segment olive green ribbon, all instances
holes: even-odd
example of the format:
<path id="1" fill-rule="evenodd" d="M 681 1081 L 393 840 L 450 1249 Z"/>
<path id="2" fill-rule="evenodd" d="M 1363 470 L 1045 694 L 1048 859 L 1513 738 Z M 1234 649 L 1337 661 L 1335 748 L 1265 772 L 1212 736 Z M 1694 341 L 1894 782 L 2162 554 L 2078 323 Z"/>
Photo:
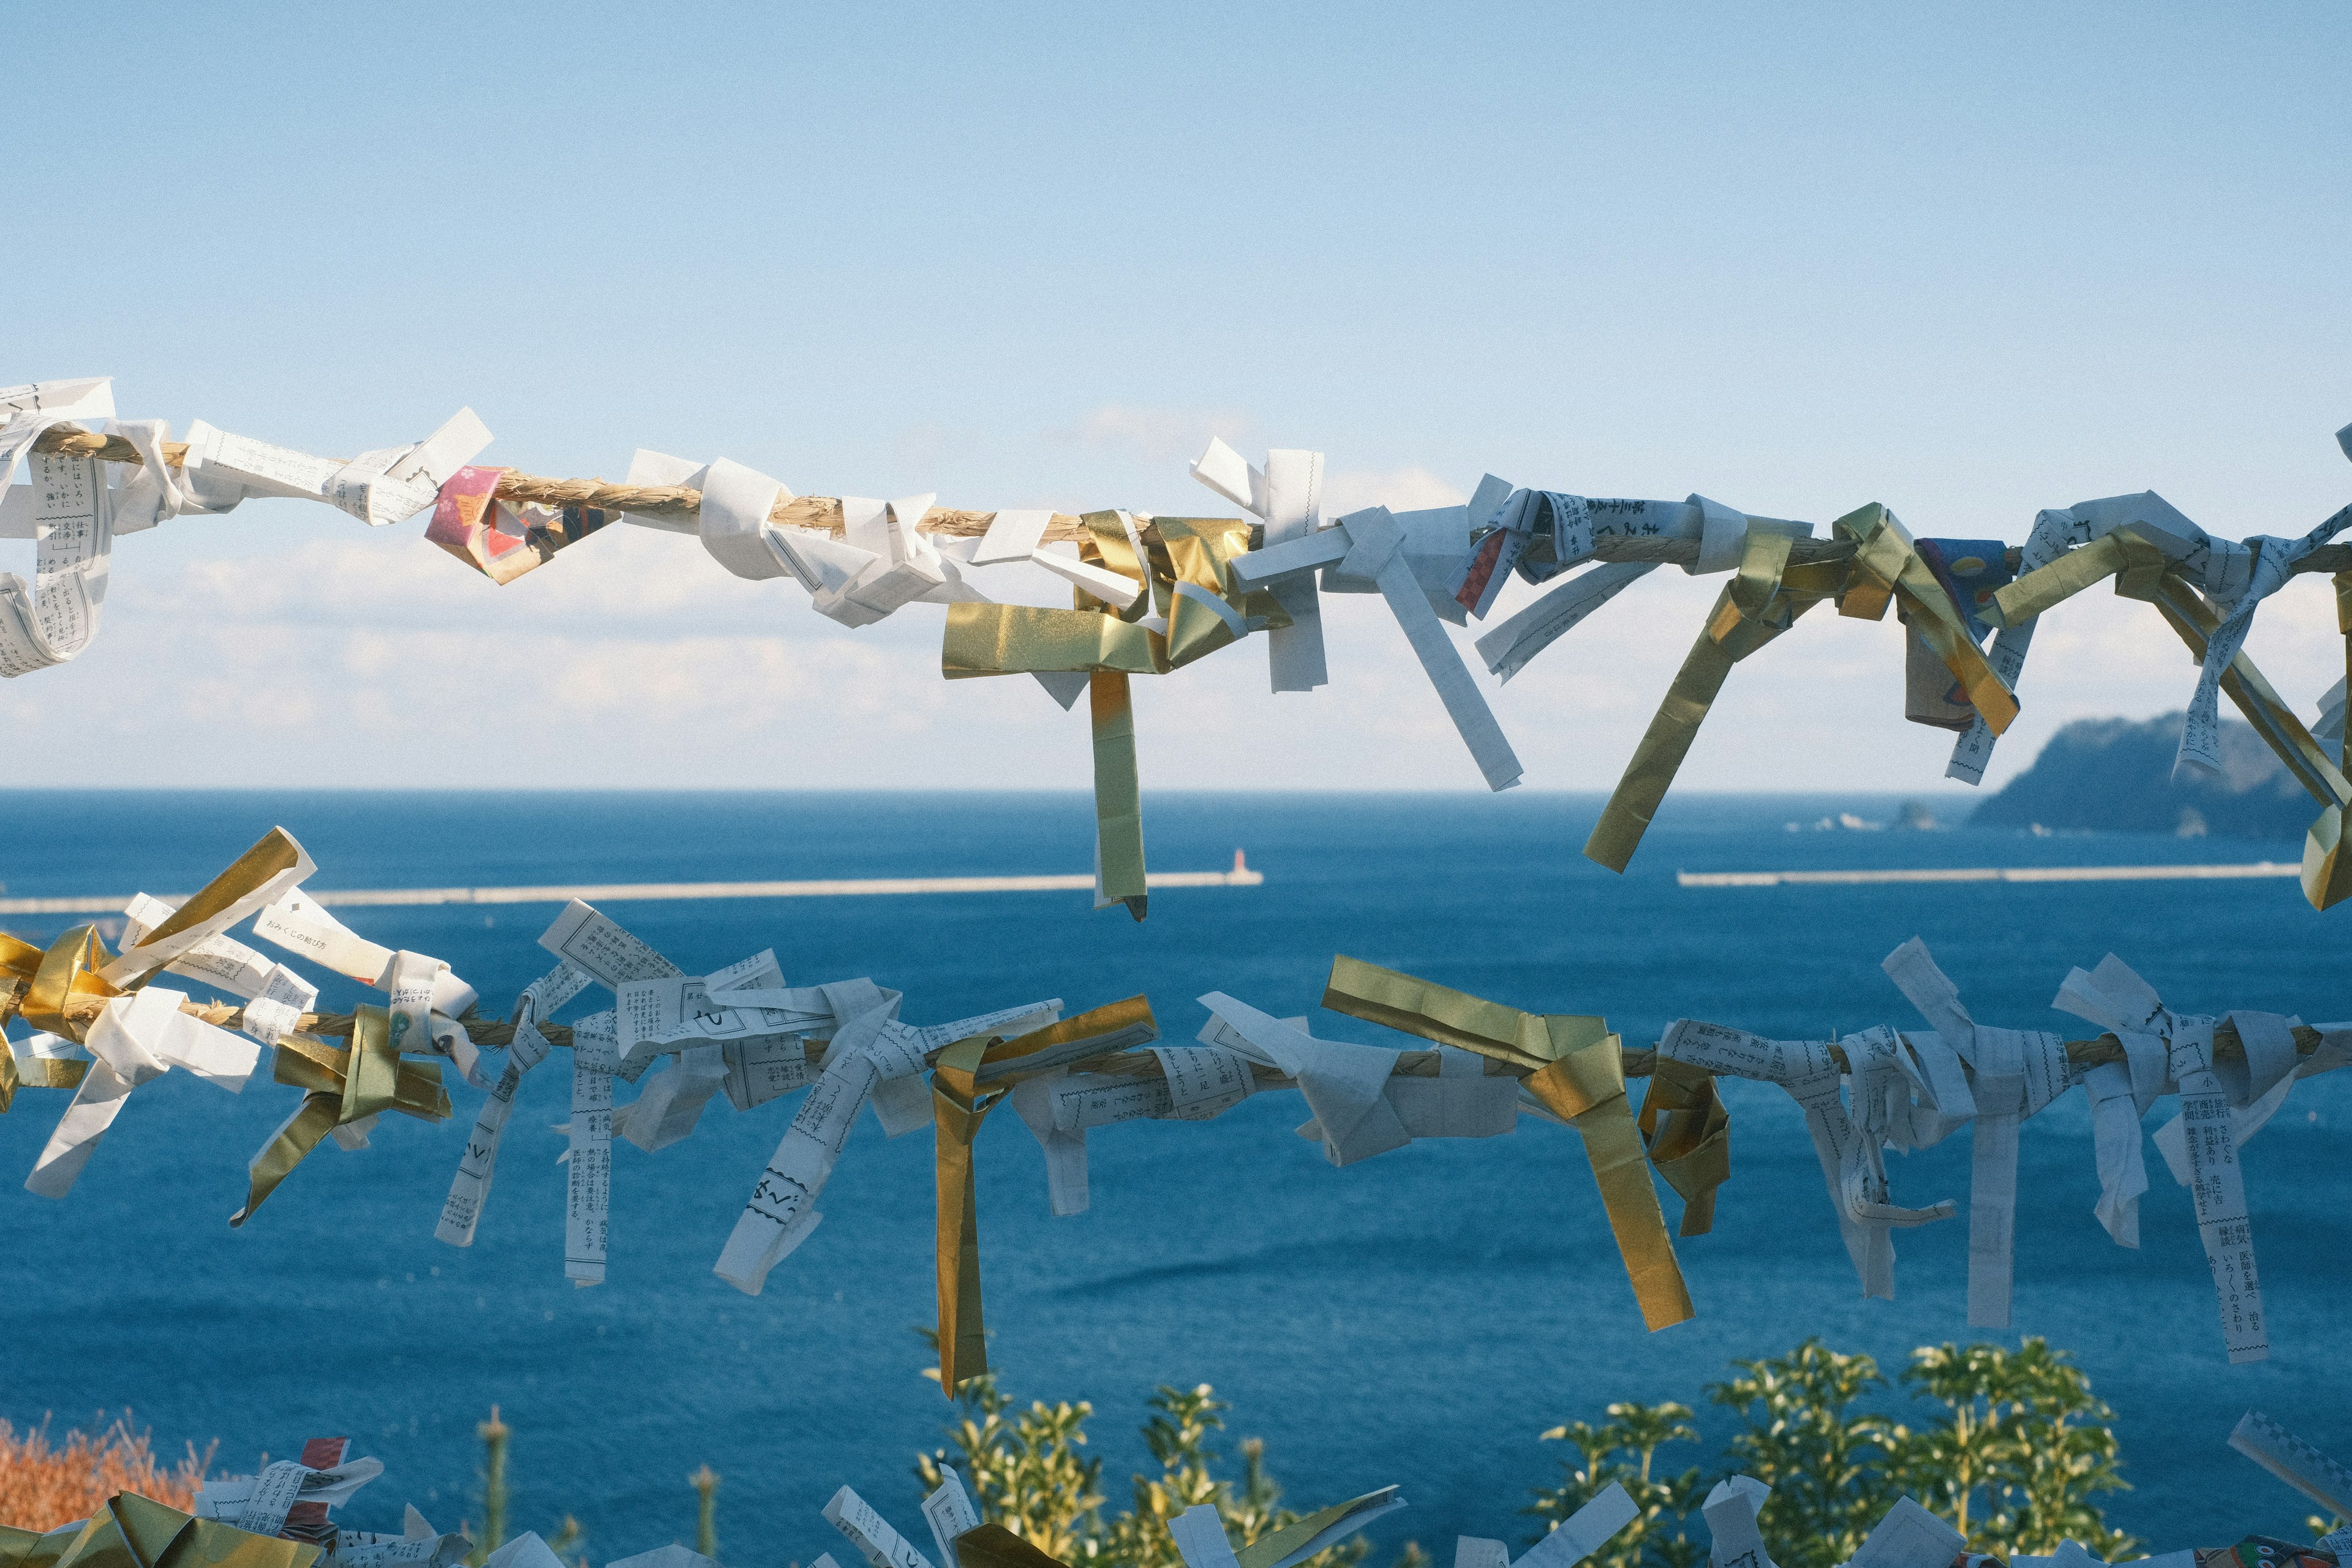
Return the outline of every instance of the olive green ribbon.
<path id="1" fill-rule="evenodd" d="M 347 1050 L 304 1034 L 288 1034 L 276 1046 L 273 1081 L 308 1090 L 302 1103 L 250 1162 L 248 1199 L 229 1221 L 232 1227 L 240 1227 L 301 1161 L 333 1131 L 389 1110 L 435 1122 L 452 1115 L 451 1102 L 440 1078 L 438 1059 L 425 1041 L 424 1059 L 405 1059 L 394 1043 L 387 1008 L 363 1005 L 354 1015 L 352 1045 Z"/>
<path id="2" fill-rule="evenodd" d="M 1139 995 L 1082 1013 L 1019 1037 L 977 1036 L 951 1043 L 934 1057 L 931 1086 L 937 1139 L 936 1152 L 938 1344 L 941 1389 L 951 1398 L 961 1384 L 989 1370 L 980 1269 L 973 1148 L 981 1125 L 1021 1080 L 1068 1066 L 1074 1050 L 1087 1055 L 1087 1043 L 1099 1040 L 1107 1051 L 1158 1033 L 1147 997 Z"/>
<path id="3" fill-rule="evenodd" d="M 254 1534 L 220 1521 L 203 1520 L 127 1490 L 114 1494 L 98 1514 L 44 1532 L 0 1525 L 0 1568 L 311 1568 L 320 1555 L 320 1548 L 302 1542 Z"/>
<path id="4" fill-rule="evenodd" d="M 1646 1173 L 1647 1156 L 1628 1100 L 1619 1037 L 1598 1016 L 1532 1014 L 1342 955 L 1335 956 L 1322 1006 L 1499 1060 L 1528 1072 L 1523 1085 L 1545 1108 L 1580 1132 L 1622 1258 L 1647 1325 L 1653 1331 L 1689 1319 L 1696 1314 L 1664 1224 L 1662 1206 Z"/>
<path id="5" fill-rule="evenodd" d="M 1985 659 L 1958 610 L 1900 521 L 1883 504 L 1872 503 L 1834 521 L 1832 533 L 1856 547 L 1851 560 L 1791 565 L 1792 533 L 1751 525 L 1744 540 L 1741 565 L 1711 608 L 1704 629 L 1679 669 L 1585 845 L 1586 857 L 1621 874 L 1626 868 L 1722 690 L 1733 666 L 1769 643 L 1814 605 L 1834 598 L 1842 617 L 1880 619 L 1890 604 L 1900 605 L 1905 622 L 1942 661 L 1995 735 L 2005 731 L 2019 711 L 2014 695 Z"/>
<path id="6" fill-rule="evenodd" d="M 1271 592 L 1242 593 L 1234 581 L 1230 562 L 1251 546 L 1251 525 L 1240 520 L 1164 518 L 1152 520 L 1156 540 L 1139 554 L 1118 512 L 1086 513 L 1080 558 L 1146 585 L 1123 611 L 1077 587 L 1071 610 L 979 602 L 950 605 L 942 646 L 942 674 L 951 679 L 1019 673 L 1087 672 L 1097 821 L 1098 907 L 1119 903 L 1140 921 L 1149 907 L 1130 676 L 1166 674 L 1237 640 L 1260 626 L 1290 624 Z M 1156 614 L 1164 630 L 1141 624 Z"/>
<path id="7" fill-rule="evenodd" d="M 1717 1190 L 1728 1179 L 1730 1119 L 1710 1072 L 1662 1056 L 1655 1062 L 1641 1107 L 1638 1127 L 1649 1162 L 1685 1202 L 1678 1236 L 1687 1237 L 1708 1234 L 1712 1227 Z"/>
<path id="8" fill-rule="evenodd" d="M 2323 803 L 2323 809 L 2307 833 L 2302 865 L 2302 881 L 2306 896 L 2315 908 L 2325 910 L 2352 895 L 2352 854 L 2346 853 L 2347 814 L 2352 804 L 2340 799 L 2334 803 Z M 2336 573 L 2333 577 L 2338 626 L 2346 641 L 2347 692 L 2352 694 L 2352 573 Z"/>

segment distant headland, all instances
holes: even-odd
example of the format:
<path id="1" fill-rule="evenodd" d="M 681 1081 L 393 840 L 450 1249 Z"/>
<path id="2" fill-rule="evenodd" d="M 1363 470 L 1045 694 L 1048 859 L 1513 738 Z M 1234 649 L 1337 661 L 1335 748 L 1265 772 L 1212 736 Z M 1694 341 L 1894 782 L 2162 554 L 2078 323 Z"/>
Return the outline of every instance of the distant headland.
<path id="1" fill-rule="evenodd" d="M 1969 826 L 2176 833 L 2184 837 L 2296 838 L 2305 833 L 2316 810 L 2311 799 L 2246 723 L 2225 720 L 2221 726 L 2221 773 L 2175 783 L 2171 775 L 2185 715 L 2176 712 L 2144 721 L 2116 719 L 2074 721 L 2056 731 L 2028 770 L 1975 807 Z"/>

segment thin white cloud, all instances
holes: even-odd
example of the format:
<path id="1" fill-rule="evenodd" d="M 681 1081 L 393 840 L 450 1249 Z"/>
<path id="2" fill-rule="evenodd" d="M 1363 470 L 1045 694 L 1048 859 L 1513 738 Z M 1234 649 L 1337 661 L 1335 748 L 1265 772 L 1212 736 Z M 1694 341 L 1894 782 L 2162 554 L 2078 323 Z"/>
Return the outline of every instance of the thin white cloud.
<path id="1" fill-rule="evenodd" d="M 1128 404 L 1106 404 L 1087 411 L 1074 424 L 1045 432 L 1048 441 L 1076 445 L 1122 455 L 1147 466 L 1161 468 L 1197 458 L 1213 436 L 1239 446 L 1253 427 L 1249 416 L 1240 411 L 1189 409 Z"/>
<path id="2" fill-rule="evenodd" d="M 1367 506 L 1384 506 L 1394 512 L 1460 505 L 1468 496 L 1426 468 L 1415 466 L 1391 470 L 1349 469 L 1326 472 L 1322 509 L 1326 518 L 1337 518 Z"/>

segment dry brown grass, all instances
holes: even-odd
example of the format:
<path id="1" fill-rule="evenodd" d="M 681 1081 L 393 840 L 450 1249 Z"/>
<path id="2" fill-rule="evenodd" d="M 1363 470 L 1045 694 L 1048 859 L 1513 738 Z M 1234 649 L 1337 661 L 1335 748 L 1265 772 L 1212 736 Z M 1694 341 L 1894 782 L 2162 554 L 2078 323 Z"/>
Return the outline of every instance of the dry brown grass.
<path id="1" fill-rule="evenodd" d="M 184 1458 L 168 1469 L 153 1455 L 149 1433 L 131 1430 L 129 1411 L 94 1435 L 73 1429 L 53 1446 L 46 1425 L 20 1431 L 0 1418 L 0 1524 L 44 1531 L 93 1515 L 114 1492 L 130 1490 L 183 1510 L 189 1510 L 217 1444 L 200 1457 L 190 1443 Z"/>

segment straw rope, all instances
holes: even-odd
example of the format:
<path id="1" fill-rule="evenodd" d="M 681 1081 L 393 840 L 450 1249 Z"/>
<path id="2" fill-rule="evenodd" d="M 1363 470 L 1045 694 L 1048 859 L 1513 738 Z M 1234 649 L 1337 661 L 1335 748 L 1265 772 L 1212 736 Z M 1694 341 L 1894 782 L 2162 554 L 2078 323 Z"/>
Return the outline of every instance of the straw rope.
<path id="1" fill-rule="evenodd" d="M 2066 1041 L 2068 1059 L 2076 1074 L 2095 1065 L 2128 1060 L 2118 1039 L 2110 1033 L 2089 1039 Z M 305 1013 L 298 1023 L 296 1031 L 323 1038 L 349 1038 L 354 1026 L 352 1015 Z M 510 1046 L 515 1026 L 469 1014 L 460 1020 L 475 1045 L 492 1047 Z M 236 1029 L 242 1026 L 243 1008 L 230 1003 L 186 1001 L 179 1010 L 221 1028 Z M 1087 1070 L 1152 1075 L 1160 1071 L 1156 1056 L 1146 1050 L 1091 1060 Z M 2235 1026 L 2225 1016 L 2215 1024 L 2213 1055 L 2216 1061 L 2243 1061 L 2246 1052 Z M 1405 1050 L 1393 1071 L 1397 1077 L 1439 1077 L 1439 1054 L 1431 1050 Z M 92 994 L 69 995 L 63 1009 L 68 1022 L 85 1026 L 102 1011 L 108 999 Z M 1624 1070 L 1627 1078 L 1647 1076 L 1654 1070 L 1655 1047 L 1623 1048 Z M 2317 1028 L 2298 1025 L 2292 1028 L 2299 1056 L 2315 1054 L 2323 1039 Z M 0 1020 L 13 1016 L 26 983 L 17 980 L 0 993 Z M 538 1028 L 551 1046 L 568 1048 L 573 1044 L 571 1026 L 545 1023 Z M 1851 1068 L 1843 1050 L 1832 1042 L 1829 1053 L 1842 1072 Z M 822 1060 L 821 1041 L 809 1042 L 810 1060 Z"/>
<path id="2" fill-rule="evenodd" d="M 574 505 L 668 518 L 691 518 L 699 515 L 700 491 L 685 487 L 634 487 L 593 479 L 548 478 L 509 469 L 504 471 L 495 494 L 507 501 L 557 507 Z M 1594 559 L 1603 563 L 1696 563 L 1701 545 L 1696 541 L 1638 537 L 1609 537 L 1594 540 Z M 128 440 L 60 425 L 45 433 L 34 445 L 34 451 L 138 465 L 143 460 Z M 770 512 L 771 522 L 842 534 L 845 531 L 840 500 L 827 496 L 803 496 L 779 500 Z M 921 531 L 950 537 L 978 537 L 987 532 L 995 512 L 932 507 L 917 524 Z M 1848 541 L 1804 540 L 1794 542 L 1790 563 L 1804 565 L 1850 559 L 1857 548 Z M 2292 568 L 2295 574 L 2352 570 L 2352 544 L 2329 544 L 2314 551 Z M 1045 542 L 1081 540 L 1088 533 L 1078 517 L 1056 512 L 1043 535 Z M 166 442 L 161 447 L 167 465 L 183 465 L 187 445 Z M 1147 526 L 1147 542 L 1157 537 Z"/>

